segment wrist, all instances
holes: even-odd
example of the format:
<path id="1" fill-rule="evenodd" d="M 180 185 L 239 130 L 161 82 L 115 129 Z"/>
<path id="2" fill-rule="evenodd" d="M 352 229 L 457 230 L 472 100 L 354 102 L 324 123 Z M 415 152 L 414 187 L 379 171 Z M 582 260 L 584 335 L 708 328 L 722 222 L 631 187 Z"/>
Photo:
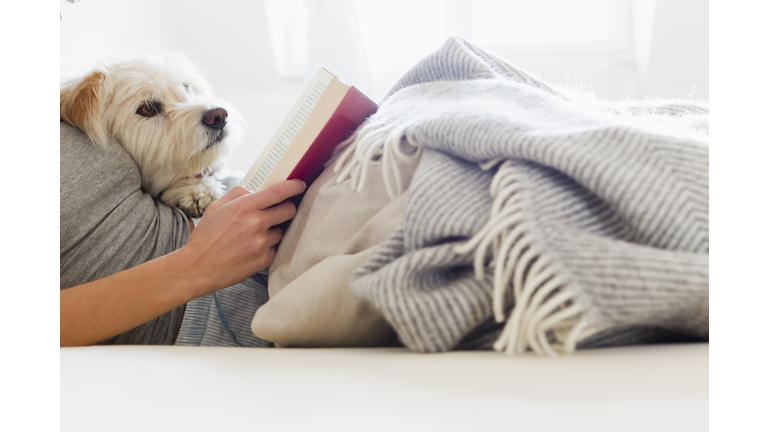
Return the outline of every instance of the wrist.
<path id="1" fill-rule="evenodd" d="M 206 295 L 215 290 L 211 276 L 204 271 L 204 266 L 199 254 L 195 253 L 189 247 L 185 246 L 161 258 L 169 271 L 168 275 L 171 279 L 171 285 L 185 303 Z"/>

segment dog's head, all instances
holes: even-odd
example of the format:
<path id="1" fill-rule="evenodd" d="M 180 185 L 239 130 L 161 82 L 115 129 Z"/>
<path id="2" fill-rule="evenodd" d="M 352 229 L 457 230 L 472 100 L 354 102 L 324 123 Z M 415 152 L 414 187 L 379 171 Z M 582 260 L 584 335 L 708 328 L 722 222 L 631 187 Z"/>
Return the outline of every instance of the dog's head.
<path id="1" fill-rule="evenodd" d="M 60 115 L 62 119 L 84 131 L 95 144 L 104 146 L 109 138 L 117 140 L 135 160 L 141 170 L 144 189 L 155 197 L 177 179 L 213 172 L 232 154 L 233 146 L 240 141 L 243 128 L 240 116 L 229 106 L 213 97 L 210 85 L 201 77 L 197 69 L 186 57 L 177 54 L 144 56 L 131 61 L 111 64 L 83 78 L 63 83 L 60 93 Z"/>

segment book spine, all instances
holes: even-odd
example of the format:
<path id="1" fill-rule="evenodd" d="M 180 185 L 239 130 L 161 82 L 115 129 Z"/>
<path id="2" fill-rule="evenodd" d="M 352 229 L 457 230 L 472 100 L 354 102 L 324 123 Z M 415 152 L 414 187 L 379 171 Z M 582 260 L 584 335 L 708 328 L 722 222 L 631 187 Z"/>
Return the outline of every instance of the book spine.
<path id="1" fill-rule="evenodd" d="M 356 88 L 352 86 L 344 97 L 339 105 L 307 151 L 286 179 L 301 179 L 308 185 L 317 178 L 321 172 L 325 163 L 330 157 L 335 147 L 350 135 L 362 123 L 378 109 L 377 105 Z"/>

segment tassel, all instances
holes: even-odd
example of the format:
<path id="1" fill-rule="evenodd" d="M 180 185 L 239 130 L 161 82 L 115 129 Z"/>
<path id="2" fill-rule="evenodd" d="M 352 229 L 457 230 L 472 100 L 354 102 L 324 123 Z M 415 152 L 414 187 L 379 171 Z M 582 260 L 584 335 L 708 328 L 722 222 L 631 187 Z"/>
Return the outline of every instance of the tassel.
<path id="1" fill-rule="evenodd" d="M 336 180 L 339 183 L 349 180 L 353 190 L 360 191 L 364 188 L 371 166 L 382 166 L 385 187 L 389 197 L 393 200 L 404 193 L 405 189 L 399 167 L 401 163 L 412 164 L 418 162 L 422 153 L 422 146 L 413 139 L 408 137 L 404 127 L 394 128 L 386 126 L 381 122 L 373 122 L 369 121 L 365 123 L 350 137 L 351 141 L 346 148 L 338 152 L 332 159 L 339 159 L 334 168 L 334 172 L 339 174 Z M 403 143 L 412 148 L 404 151 Z"/>
<path id="2" fill-rule="evenodd" d="M 461 254 L 474 253 L 475 278 L 485 280 L 486 270 L 492 270 L 493 295 L 492 304 L 494 317 L 497 322 L 506 322 L 501 334 L 494 344 L 494 349 L 510 354 L 516 354 L 531 350 L 539 354 L 552 356 L 573 351 L 578 341 L 582 339 L 588 327 L 583 317 L 586 308 L 579 304 L 571 284 L 565 274 L 537 245 L 540 241 L 533 233 L 534 227 L 522 221 L 532 219 L 525 217 L 526 202 L 530 199 L 519 187 L 522 182 L 515 178 L 511 170 L 513 161 L 506 161 L 501 164 L 490 186 L 490 192 L 494 200 L 489 221 L 467 242 L 454 248 L 454 252 Z M 505 317 L 505 294 L 511 290 L 514 300 L 514 306 L 509 316 Z M 485 170 L 498 166 L 500 160 L 486 161 L 482 166 Z M 487 256 L 492 256 L 491 262 L 486 264 Z"/>

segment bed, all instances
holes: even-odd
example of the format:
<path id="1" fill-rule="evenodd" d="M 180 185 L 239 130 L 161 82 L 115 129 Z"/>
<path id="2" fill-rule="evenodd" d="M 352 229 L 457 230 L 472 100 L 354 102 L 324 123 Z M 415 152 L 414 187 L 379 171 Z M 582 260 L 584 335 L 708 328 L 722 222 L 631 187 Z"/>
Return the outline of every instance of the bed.
<path id="1" fill-rule="evenodd" d="M 459 351 L 436 354 L 418 354 L 403 348 L 292 349 L 251 349 L 214 347 L 104 346 L 61 349 L 61 428 L 62 432 L 162 430 L 272 430 L 441 431 L 464 430 L 674 431 L 679 432 L 708 430 L 708 343 L 685 344 L 636 346 L 578 351 L 572 355 L 549 359 L 530 353 L 512 357 L 491 351 Z"/>

